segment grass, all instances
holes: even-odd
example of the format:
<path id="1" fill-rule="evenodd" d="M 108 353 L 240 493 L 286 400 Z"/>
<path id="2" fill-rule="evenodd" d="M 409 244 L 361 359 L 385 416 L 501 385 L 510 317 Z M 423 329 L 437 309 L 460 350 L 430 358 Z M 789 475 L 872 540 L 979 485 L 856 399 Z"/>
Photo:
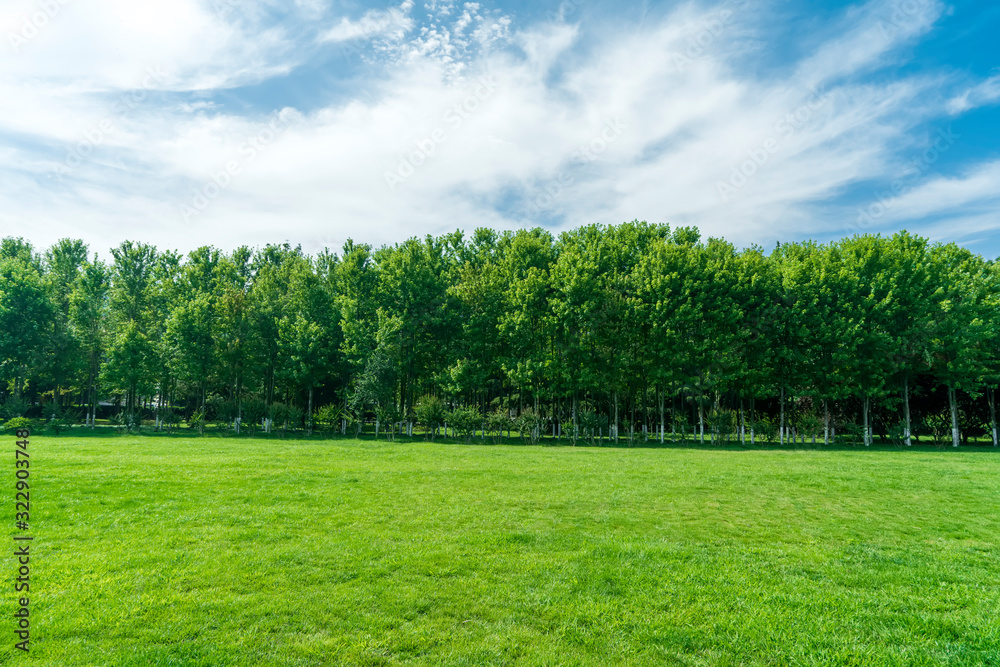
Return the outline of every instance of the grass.
<path id="1" fill-rule="evenodd" d="M 626 449 L 222 438 L 32 437 L 32 656 L 14 656 L 11 613 L 0 624 L 0 661 L 10 664 L 73 665 L 1000 665 L 1000 456 L 991 451 L 715 451 L 704 449 Z M 8 582 L 15 576 L 12 555 L 0 560 Z M 13 487 L 9 485 L 8 519 L 13 522 Z M 8 587 L 3 608 L 12 610 L 13 592 Z"/>

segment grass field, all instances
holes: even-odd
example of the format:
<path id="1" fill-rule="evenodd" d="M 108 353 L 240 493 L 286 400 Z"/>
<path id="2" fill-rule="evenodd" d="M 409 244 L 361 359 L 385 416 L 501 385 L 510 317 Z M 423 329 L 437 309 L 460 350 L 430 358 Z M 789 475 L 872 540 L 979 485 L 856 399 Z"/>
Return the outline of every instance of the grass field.
<path id="1" fill-rule="evenodd" d="M 624 449 L 334 441 L 132 437 L 84 438 L 32 437 L 32 649 L 30 657 L 14 656 L 12 613 L 2 613 L 0 655 L 6 664 L 79 665 L 1000 665 L 1000 455 L 990 451 L 713 451 L 706 449 Z M 11 555 L 0 560 L 0 577 L 12 582 L 16 566 Z M 14 592 L 5 584 L 4 609 L 13 610 Z M 12 523 L 13 480 L 7 506 Z"/>

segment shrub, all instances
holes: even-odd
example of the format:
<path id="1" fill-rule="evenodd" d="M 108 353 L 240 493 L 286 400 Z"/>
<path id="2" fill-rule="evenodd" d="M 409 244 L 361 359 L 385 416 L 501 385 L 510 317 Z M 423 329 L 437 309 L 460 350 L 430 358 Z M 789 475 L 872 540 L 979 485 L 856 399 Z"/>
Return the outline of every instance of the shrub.
<path id="1" fill-rule="evenodd" d="M 264 418 L 267 416 L 267 409 L 264 401 L 258 398 L 251 398 L 243 401 L 242 408 L 243 421 L 247 424 L 260 427 Z"/>
<path id="2" fill-rule="evenodd" d="M 206 423 L 206 414 L 204 410 L 199 409 L 192 414 L 188 419 L 189 427 L 198 429 L 199 434 L 203 434 Z"/>
<path id="3" fill-rule="evenodd" d="M 282 436 L 286 433 L 289 428 L 294 429 L 301 426 L 304 414 L 304 410 L 294 405 L 277 402 L 272 404 L 270 414 L 273 424 L 277 425 Z"/>
<path id="4" fill-rule="evenodd" d="M 80 418 L 80 413 L 69 410 L 54 402 L 49 402 L 43 408 L 42 416 L 44 427 L 55 435 L 59 435 L 63 430 L 67 429 Z"/>
<path id="5" fill-rule="evenodd" d="M 493 439 L 494 444 L 498 444 L 503 436 L 504 431 L 509 431 L 515 427 L 513 421 L 510 417 L 509 412 L 506 408 L 500 408 L 487 415 L 486 424 L 487 429 Z"/>
<path id="6" fill-rule="evenodd" d="M 541 418 L 531 409 L 527 409 L 521 413 L 515 421 L 516 426 L 520 435 L 526 444 L 537 444 L 540 438 L 542 422 Z"/>
<path id="7" fill-rule="evenodd" d="M 331 432 L 339 429 L 343 411 L 342 408 L 334 404 L 330 404 L 321 407 L 315 411 L 315 421 L 321 430 L 325 430 Z"/>
<path id="8" fill-rule="evenodd" d="M 23 417 L 27 412 L 30 407 L 30 403 L 25 398 L 21 397 L 15 398 L 11 394 L 0 408 L 0 416 L 5 420 L 10 420 L 19 417 Z"/>
<path id="9" fill-rule="evenodd" d="M 395 403 L 390 403 L 389 405 L 376 407 L 376 415 L 380 425 L 384 430 L 387 439 L 394 440 L 395 434 L 395 424 L 400 418 L 400 413 Z"/>
<path id="10" fill-rule="evenodd" d="M 483 420 L 478 410 L 472 407 L 464 407 L 454 409 L 446 414 L 445 421 L 453 427 L 458 435 L 465 438 L 467 444 L 471 442 L 472 437 L 478 427 L 482 425 Z"/>
<path id="11" fill-rule="evenodd" d="M 427 395 L 420 398 L 414 408 L 418 423 L 422 424 L 428 429 L 429 437 L 433 440 L 434 434 L 434 430 L 444 423 L 445 413 L 445 407 L 443 401 L 435 396 Z"/>
<path id="12" fill-rule="evenodd" d="M 31 419 L 21 416 L 10 418 L 3 426 L 4 431 L 15 431 L 23 429 L 31 430 L 33 427 L 33 422 Z"/>

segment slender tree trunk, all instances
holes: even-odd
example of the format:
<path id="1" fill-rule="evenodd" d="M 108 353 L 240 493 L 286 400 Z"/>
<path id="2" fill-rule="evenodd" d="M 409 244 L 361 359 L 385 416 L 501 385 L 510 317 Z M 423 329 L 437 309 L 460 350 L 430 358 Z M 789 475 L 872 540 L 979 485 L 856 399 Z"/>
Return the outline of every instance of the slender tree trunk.
<path id="1" fill-rule="evenodd" d="M 676 413 L 676 403 L 677 397 L 673 395 L 672 400 L 672 408 L 671 412 L 672 418 L 672 442 L 676 442 L 676 428 L 677 424 Z"/>
<path id="2" fill-rule="evenodd" d="M 780 443 L 783 447 L 785 440 L 785 401 L 784 397 L 785 391 L 784 385 L 782 384 L 780 396 L 780 426 L 779 433 Z"/>
<path id="3" fill-rule="evenodd" d="M 573 397 L 572 410 L 572 419 L 573 437 L 574 445 L 579 437 L 579 427 L 577 409 L 577 398 L 575 393 Z"/>
<path id="4" fill-rule="evenodd" d="M 739 412 L 740 430 L 740 442 L 741 446 L 745 446 L 745 426 L 744 411 L 743 400 L 741 397 L 740 402 Z"/>
<path id="5" fill-rule="evenodd" d="M 828 401 L 824 400 L 823 402 L 824 406 L 824 446 L 827 446 L 829 443 L 830 423 L 830 419 Z"/>
<path id="6" fill-rule="evenodd" d="M 307 428 L 307 435 L 312 435 L 313 425 L 313 408 L 314 388 L 310 385 L 308 396 Z"/>
<path id="7" fill-rule="evenodd" d="M 704 445 L 704 408 L 703 404 L 699 400 L 698 409 L 699 424 L 700 436 L 700 444 Z"/>
<path id="8" fill-rule="evenodd" d="M 988 387 L 987 392 L 990 411 L 993 442 L 994 447 L 998 447 L 998 435 L 996 419 L 995 398 L 995 389 Z"/>
<path id="9" fill-rule="evenodd" d="M 959 447 L 960 441 L 960 435 L 958 423 L 957 400 L 955 388 L 949 387 L 948 392 L 950 406 L 952 429 L 952 435 L 953 447 Z"/>
<path id="10" fill-rule="evenodd" d="M 863 401 L 863 414 L 864 444 L 867 448 L 871 446 L 871 432 L 869 424 L 870 398 L 868 395 L 865 395 Z"/>
<path id="11" fill-rule="evenodd" d="M 911 423 L 909 403 L 908 376 L 904 380 L 904 438 L 906 446 L 911 446 Z"/>
<path id="12" fill-rule="evenodd" d="M 614 441 L 617 445 L 618 441 L 618 425 L 619 421 L 618 398 L 618 394 L 617 389 L 614 393 L 614 418 L 615 416 L 614 425 Z"/>
<path id="13" fill-rule="evenodd" d="M 664 443 L 665 425 L 665 394 L 661 392 L 659 394 L 660 420 L 660 434 L 659 441 L 661 445 Z"/>

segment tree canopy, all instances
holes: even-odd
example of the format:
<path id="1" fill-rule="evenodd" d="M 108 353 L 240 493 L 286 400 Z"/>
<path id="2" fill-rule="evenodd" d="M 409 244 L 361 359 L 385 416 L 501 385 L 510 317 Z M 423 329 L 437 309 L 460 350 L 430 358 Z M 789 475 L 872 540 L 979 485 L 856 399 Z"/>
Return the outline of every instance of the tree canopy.
<path id="1" fill-rule="evenodd" d="M 43 405 L 77 407 L 92 425 L 101 409 L 130 424 L 153 418 L 158 428 L 178 415 L 223 421 L 311 427 L 322 407 L 322 421 L 376 419 L 386 425 L 412 421 L 439 401 L 461 420 L 463 434 L 487 429 L 499 413 L 511 420 L 530 415 L 529 433 L 545 431 L 574 438 L 659 439 L 693 433 L 700 441 L 819 438 L 828 443 L 840 434 L 869 445 L 876 435 L 908 444 L 921 436 L 958 443 L 969 435 L 996 438 L 994 391 L 1000 379 L 1000 266 L 953 244 L 934 244 L 905 232 L 888 237 L 864 234 L 829 243 L 784 243 L 768 253 L 756 246 L 740 249 L 719 238 L 703 239 L 698 230 L 635 222 L 614 226 L 591 225 L 556 235 L 541 229 L 427 236 L 377 248 L 348 241 L 339 253 L 326 250 L 314 257 L 286 244 L 226 252 L 206 246 L 184 255 L 133 242 L 122 243 L 102 262 L 79 240 L 64 239 L 41 253 L 23 239 L 7 237 L 0 245 L 0 380 L 8 418 Z"/>

